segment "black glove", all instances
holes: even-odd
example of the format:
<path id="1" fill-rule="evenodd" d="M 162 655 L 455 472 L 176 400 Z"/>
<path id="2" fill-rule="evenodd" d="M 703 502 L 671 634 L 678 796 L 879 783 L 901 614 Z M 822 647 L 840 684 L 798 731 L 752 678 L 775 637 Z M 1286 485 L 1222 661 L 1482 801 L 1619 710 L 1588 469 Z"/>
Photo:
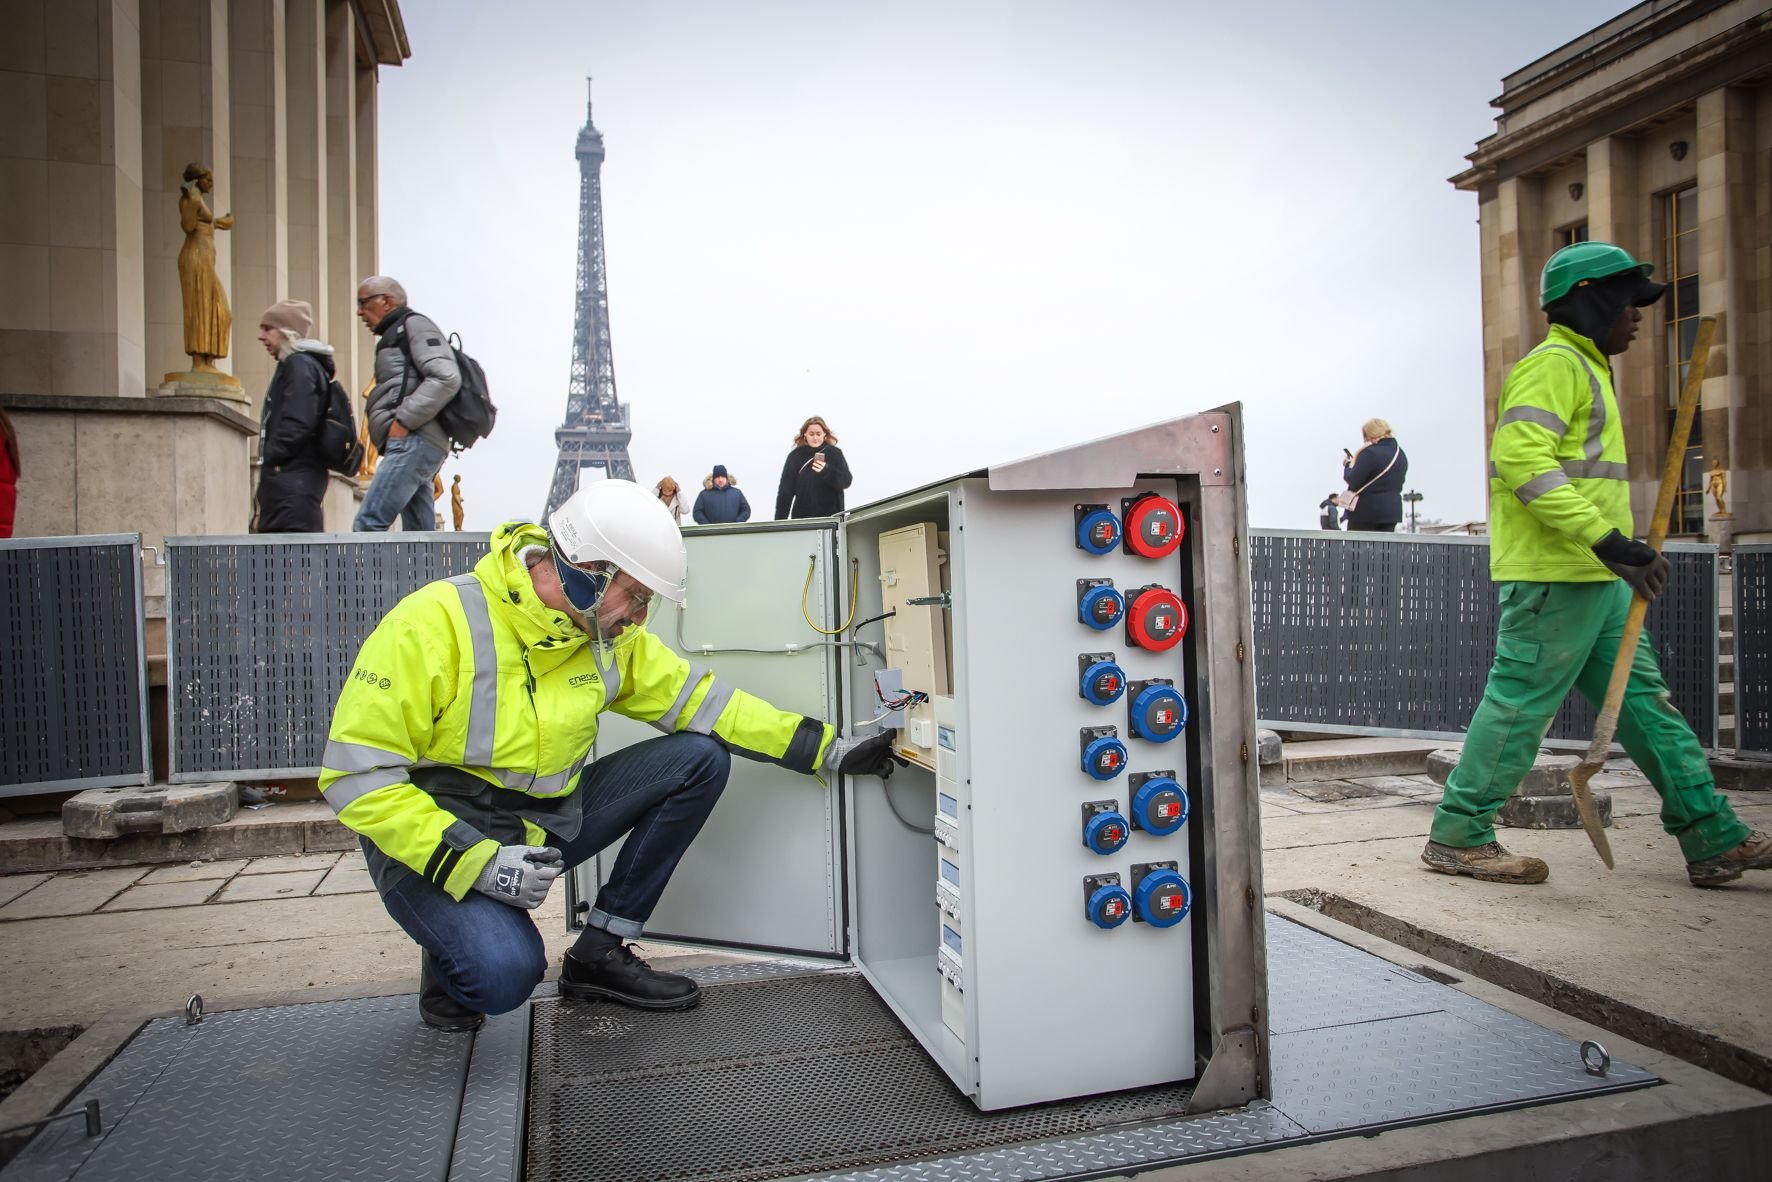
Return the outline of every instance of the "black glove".
<path id="1" fill-rule="evenodd" d="M 834 738 L 820 765 L 821 770 L 847 776 L 865 775 L 884 778 L 891 775 L 895 767 L 905 765 L 909 762 L 893 753 L 894 731 L 886 730 L 878 734 L 862 738 Z"/>
<path id="2" fill-rule="evenodd" d="M 1632 586 L 1635 592 L 1652 604 L 1665 589 L 1670 570 L 1669 563 L 1662 555 L 1644 543 L 1625 536 L 1615 528 L 1592 547 L 1602 563 Z"/>

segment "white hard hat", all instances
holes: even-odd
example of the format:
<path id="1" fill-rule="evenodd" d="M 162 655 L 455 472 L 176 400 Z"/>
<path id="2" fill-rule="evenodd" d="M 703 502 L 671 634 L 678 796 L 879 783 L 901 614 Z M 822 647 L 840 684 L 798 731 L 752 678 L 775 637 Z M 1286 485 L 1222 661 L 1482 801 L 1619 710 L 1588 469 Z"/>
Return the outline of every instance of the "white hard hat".
<path id="1" fill-rule="evenodd" d="M 685 595 L 686 554 L 680 530 L 673 514 L 657 497 L 631 481 L 608 479 L 585 484 L 548 516 L 549 535 L 561 553 L 575 566 L 608 561 L 652 591 L 681 604 Z"/>

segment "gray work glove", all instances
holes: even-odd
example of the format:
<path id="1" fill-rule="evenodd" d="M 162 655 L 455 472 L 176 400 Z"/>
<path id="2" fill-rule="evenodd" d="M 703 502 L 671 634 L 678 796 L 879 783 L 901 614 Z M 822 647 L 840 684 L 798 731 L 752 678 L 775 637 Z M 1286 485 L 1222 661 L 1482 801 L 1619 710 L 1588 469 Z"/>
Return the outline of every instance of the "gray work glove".
<path id="1" fill-rule="evenodd" d="M 554 880 L 565 871 L 562 851 L 553 848 L 522 845 L 502 845 L 476 878 L 473 888 L 503 903 L 526 909 L 534 909 L 544 901 Z"/>
<path id="2" fill-rule="evenodd" d="M 1653 603 L 1664 590 L 1670 571 L 1669 563 L 1662 555 L 1644 543 L 1625 536 L 1615 528 L 1592 547 L 1603 564 L 1628 583 L 1648 602 Z"/>
<path id="3" fill-rule="evenodd" d="M 895 765 L 903 766 L 909 762 L 893 753 L 894 731 L 887 730 L 869 737 L 835 737 L 827 749 L 819 769 L 827 774 L 876 776 L 885 778 L 893 772 Z"/>

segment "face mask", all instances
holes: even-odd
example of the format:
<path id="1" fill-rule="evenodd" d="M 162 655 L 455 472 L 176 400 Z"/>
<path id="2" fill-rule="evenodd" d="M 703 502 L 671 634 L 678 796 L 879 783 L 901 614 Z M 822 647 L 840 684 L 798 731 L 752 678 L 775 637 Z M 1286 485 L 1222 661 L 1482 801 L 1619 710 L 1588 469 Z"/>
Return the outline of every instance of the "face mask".
<path id="1" fill-rule="evenodd" d="M 565 598 L 574 609 L 587 616 L 592 615 L 609 582 L 609 577 L 603 574 L 588 572 L 570 563 L 555 546 L 550 545 L 550 554 Z"/>

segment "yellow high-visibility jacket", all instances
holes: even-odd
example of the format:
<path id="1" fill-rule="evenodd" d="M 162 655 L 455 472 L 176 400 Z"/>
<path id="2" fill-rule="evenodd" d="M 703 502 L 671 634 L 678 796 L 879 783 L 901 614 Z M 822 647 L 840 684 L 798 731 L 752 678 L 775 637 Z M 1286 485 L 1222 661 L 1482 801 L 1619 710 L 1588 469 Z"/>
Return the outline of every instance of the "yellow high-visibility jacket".
<path id="1" fill-rule="evenodd" d="M 1583 582 L 1616 579 L 1590 547 L 1615 528 L 1629 537 L 1633 532 L 1624 434 L 1607 359 L 1591 340 L 1563 326 L 1553 324 L 1545 341 L 1520 360 L 1508 375 L 1501 394 L 1491 450 L 1491 574 L 1494 581 Z"/>
<path id="2" fill-rule="evenodd" d="M 736 753 L 811 773 L 836 733 L 830 725 L 778 709 L 715 678 L 711 671 L 687 661 L 642 627 L 630 626 L 600 652 L 566 615 L 539 602 L 519 554 L 527 547 L 548 544 L 542 527 L 517 521 L 500 526 L 472 574 L 430 583 L 399 601 L 364 643 L 337 702 L 318 785 L 342 822 L 460 901 L 501 844 L 544 844 L 547 832 L 569 841 L 581 829 L 581 806 L 575 795 L 604 708 L 653 725 L 665 733 L 689 731 L 716 736 Z"/>

